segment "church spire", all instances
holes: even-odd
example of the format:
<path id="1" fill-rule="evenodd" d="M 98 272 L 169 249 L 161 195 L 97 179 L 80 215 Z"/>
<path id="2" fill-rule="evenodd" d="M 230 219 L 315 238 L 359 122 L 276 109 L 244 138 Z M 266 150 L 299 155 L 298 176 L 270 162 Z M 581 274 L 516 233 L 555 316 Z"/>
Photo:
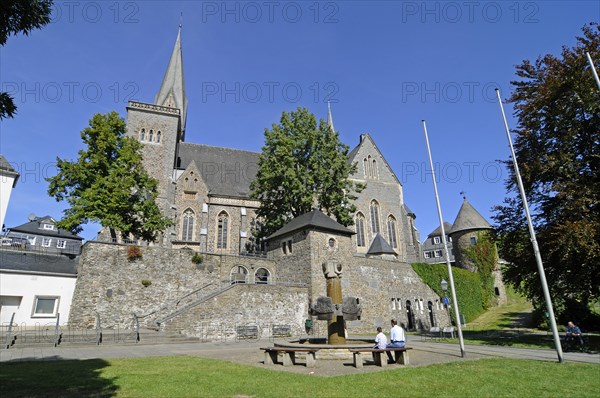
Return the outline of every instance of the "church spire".
<path id="1" fill-rule="evenodd" d="M 327 121 L 328 125 L 333 132 L 335 132 L 332 116 L 329 97 L 327 102 L 328 104 L 328 116 Z"/>
<path id="2" fill-rule="evenodd" d="M 159 91 L 156 95 L 155 100 L 156 105 L 172 107 L 180 109 L 181 121 L 181 141 L 184 138 L 185 130 L 187 107 L 187 99 L 185 91 L 183 65 L 181 41 L 181 30 L 182 26 L 180 21 L 178 33 L 174 48 L 161 86 Z"/>

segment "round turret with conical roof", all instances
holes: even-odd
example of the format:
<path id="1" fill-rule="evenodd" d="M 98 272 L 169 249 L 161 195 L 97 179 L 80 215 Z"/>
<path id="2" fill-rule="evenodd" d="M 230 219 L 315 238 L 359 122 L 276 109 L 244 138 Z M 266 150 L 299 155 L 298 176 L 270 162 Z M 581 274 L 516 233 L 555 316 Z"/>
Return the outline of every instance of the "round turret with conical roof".
<path id="1" fill-rule="evenodd" d="M 493 230 L 492 226 L 486 220 L 467 200 L 465 196 L 464 201 L 452 226 L 448 234 L 452 240 L 455 258 L 457 266 L 473 272 L 477 271 L 476 267 L 469 259 L 464 256 L 464 250 L 469 247 L 476 244 L 482 233 L 489 232 Z"/>

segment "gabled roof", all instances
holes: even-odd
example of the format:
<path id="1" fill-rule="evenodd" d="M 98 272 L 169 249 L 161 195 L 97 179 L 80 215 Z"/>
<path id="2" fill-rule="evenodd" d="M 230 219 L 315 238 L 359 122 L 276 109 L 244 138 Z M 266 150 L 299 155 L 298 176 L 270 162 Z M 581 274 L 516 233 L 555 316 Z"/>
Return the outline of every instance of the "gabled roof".
<path id="1" fill-rule="evenodd" d="M 13 182 L 13 188 L 14 188 L 18 180 L 19 174 L 6 159 L 1 153 L 0 155 L 0 175 L 4 175 L 14 177 L 15 179 Z"/>
<path id="2" fill-rule="evenodd" d="M 366 254 L 369 255 L 374 255 L 391 254 L 396 255 L 396 253 L 387 242 L 382 235 L 378 233 L 373 240 Z"/>
<path id="3" fill-rule="evenodd" d="M 485 219 L 465 198 L 457 216 L 450 231 L 449 232 L 450 234 L 458 232 L 467 230 L 482 229 L 493 229 L 492 227 Z"/>
<path id="4" fill-rule="evenodd" d="M 159 91 L 155 97 L 155 105 L 167 106 L 180 109 L 181 115 L 181 130 L 185 131 L 187 104 L 187 98 L 185 94 L 185 90 L 182 55 L 181 40 L 181 26 L 180 26 L 173 51 Z M 166 105 L 170 98 L 175 103 Z"/>
<path id="5" fill-rule="evenodd" d="M 48 230 L 40 228 L 41 225 L 44 221 L 50 224 L 55 224 L 55 220 L 49 216 L 45 216 L 43 217 L 38 217 L 33 220 L 29 222 L 16 227 L 8 228 L 9 232 L 16 232 L 25 233 L 33 235 L 56 237 L 68 239 L 83 240 L 83 238 L 68 231 L 62 229 L 58 229 Z"/>
<path id="6" fill-rule="evenodd" d="M 439 226 L 426 237 L 430 238 L 436 236 L 440 236 L 442 235 L 441 230 L 441 226 Z M 452 224 L 446 221 L 444 221 L 444 229 L 446 234 L 448 234 L 452 228 Z"/>
<path id="7" fill-rule="evenodd" d="M 368 139 L 371 143 L 377 152 L 381 157 L 385 165 L 393 176 L 397 183 L 402 186 L 400 181 L 379 149 L 370 135 L 371 134 L 365 133 L 360 135 L 360 141 L 358 145 L 349 152 L 348 157 L 348 161 L 350 164 L 357 161 L 355 158 L 359 150 L 364 144 Z"/>
<path id="8" fill-rule="evenodd" d="M 336 233 L 349 236 L 355 233 L 355 232 L 345 227 L 323 213 L 319 210 L 316 209 L 295 218 L 289 222 L 266 239 L 270 239 L 289 234 L 300 230 L 311 229 Z"/>
<path id="9" fill-rule="evenodd" d="M 185 170 L 192 161 L 194 161 L 209 191 L 209 195 L 250 198 L 250 184 L 256 178 L 259 153 L 234 149 L 187 143 L 181 143 L 179 148 L 180 168 Z"/>

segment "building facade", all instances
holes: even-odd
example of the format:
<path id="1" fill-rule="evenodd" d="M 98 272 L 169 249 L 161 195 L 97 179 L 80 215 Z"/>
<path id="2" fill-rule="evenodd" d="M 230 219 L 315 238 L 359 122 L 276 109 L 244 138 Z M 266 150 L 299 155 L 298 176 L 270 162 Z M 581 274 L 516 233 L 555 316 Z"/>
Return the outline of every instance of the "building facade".
<path id="1" fill-rule="evenodd" d="M 1 153 L 0 155 L 0 225 L 3 230 L 4 226 L 4 221 L 10 198 L 12 191 L 16 184 L 20 175 L 19 174 L 6 159 Z"/>
<path id="2" fill-rule="evenodd" d="M 64 324 L 68 321 L 77 275 L 77 268 L 83 238 L 56 227 L 54 218 L 48 216 L 40 217 L 30 216 L 29 222 L 13 228 L 9 228 L 6 235 L 2 237 L 2 244 L 0 248 L 0 322 L 3 326 L 12 321 L 13 325 L 46 327 L 57 323 Z"/>
<path id="3" fill-rule="evenodd" d="M 142 246 L 140 258 L 128 258 L 126 242 L 87 242 L 82 253 L 70 319 L 71 326 L 92 327 L 99 315 L 104 327 L 130 327 L 134 321 L 144 326 L 176 331 L 205 338 L 222 338 L 235 333 L 235 325 L 256 324 L 267 335 L 271 324 L 287 324 L 298 330 L 304 330 L 304 320 L 309 317 L 309 307 L 318 297 L 326 294 L 323 264 L 333 259 L 344 267 L 341 282 L 344 296 L 359 297 L 363 310 L 361 319 L 349 322 L 349 332 L 373 333 L 375 326 L 387 326 L 393 317 L 410 330 L 448 325 L 449 319 L 438 295 L 421 281 L 409 264 L 421 258 L 419 235 L 414 223 L 416 215 L 406 206 L 402 185 L 370 135 L 363 133 L 349 155 L 349 162 L 357 162 L 357 171 L 350 179 L 367 185 L 358 195 L 353 226 L 346 228 L 317 210 L 297 217 L 267 239 L 264 246 L 257 247 L 252 237 L 258 222 L 256 215 L 260 202 L 250 197 L 250 185 L 257 173 L 259 153 L 185 142 L 187 110 L 180 31 L 163 81 L 153 103 L 130 101 L 127 107 L 127 135 L 141 141 L 144 165 L 151 176 L 158 179 L 158 204 L 163 214 L 176 222 L 156 243 Z M 333 130 L 333 120 L 329 112 L 328 123 Z"/>

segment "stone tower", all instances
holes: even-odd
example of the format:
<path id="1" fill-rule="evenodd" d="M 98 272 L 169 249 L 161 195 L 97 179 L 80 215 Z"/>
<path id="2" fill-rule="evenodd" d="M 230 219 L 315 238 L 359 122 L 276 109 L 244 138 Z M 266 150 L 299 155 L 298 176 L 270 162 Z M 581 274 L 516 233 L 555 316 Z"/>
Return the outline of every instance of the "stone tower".
<path id="1" fill-rule="evenodd" d="M 174 200 L 175 193 L 174 182 L 174 173 L 177 163 L 180 143 L 184 141 L 187 104 L 187 98 L 185 94 L 183 66 L 181 43 L 181 27 L 180 27 L 172 54 L 160 89 L 156 95 L 154 105 L 130 100 L 127 107 L 127 135 L 139 140 L 143 145 L 142 153 L 144 165 L 149 174 L 159 182 L 157 204 L 164 215 L 171 218 L 175 217 Z"/>
<path id="2" fill-rule="evenodd" d="M 464 201 L 454 222 L 448 234 L 450 236 L 454 250 L 454 255 L 457 266 L 473 272 L 478 271 L 470 260 L 463 255 L 463 251 L 470 246 L 476 244 L 481 232 L 490 232 L 493 228 L 477 210 L 464 197 Z"/>

